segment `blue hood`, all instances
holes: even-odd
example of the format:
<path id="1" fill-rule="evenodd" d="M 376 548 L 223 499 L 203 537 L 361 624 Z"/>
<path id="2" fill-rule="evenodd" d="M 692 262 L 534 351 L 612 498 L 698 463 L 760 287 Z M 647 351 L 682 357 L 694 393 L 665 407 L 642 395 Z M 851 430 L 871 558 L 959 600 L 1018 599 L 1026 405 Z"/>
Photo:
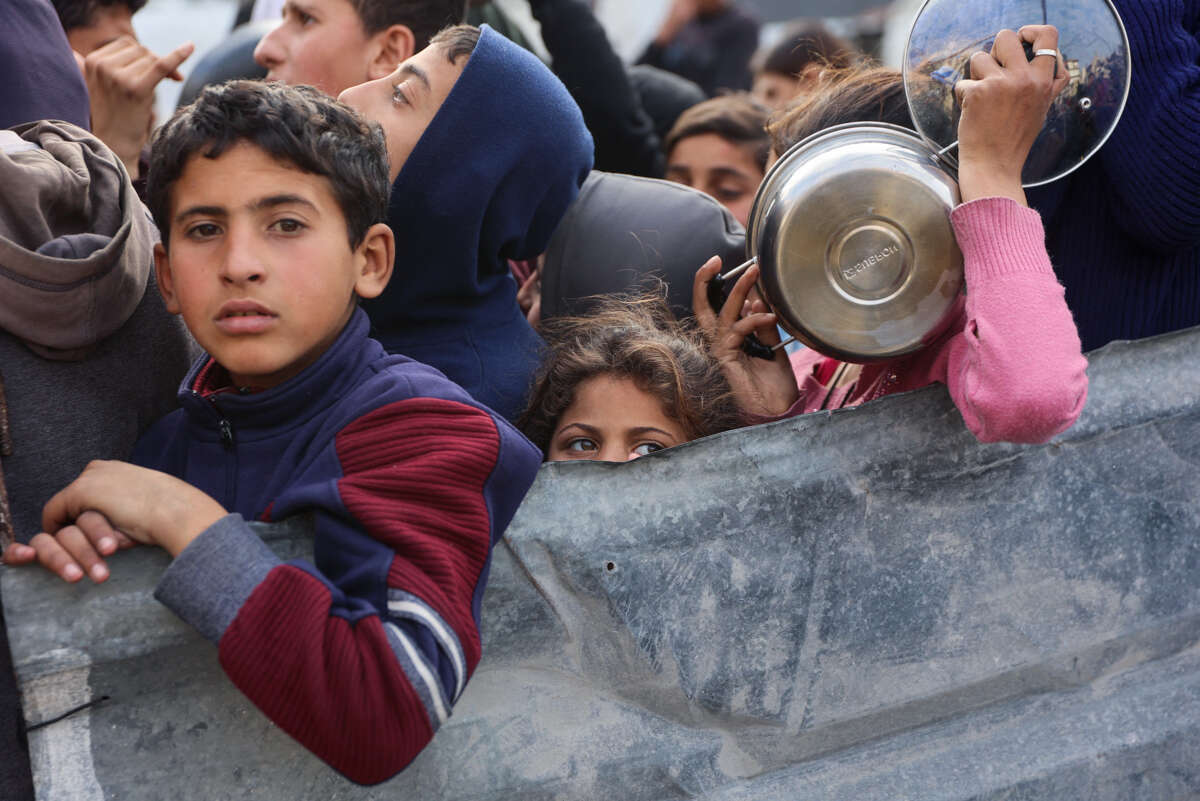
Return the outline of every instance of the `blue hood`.
<path id="1" fill-rule="evenodd" d="M 543 251 L 592 166 L 593 145 L 580 111 L 563 84 L 538 59 L 485 25 L 478 43 L 452 91 L 414 149 L 392 187 L 388 221 L 396 235 L 395 273 L 382 297 L 364 302 L 376 337 L 390 350 L 436 366 L 482 402 L 511 418 L 519 412 L 538 357 L 539 340 L 516 307 L 516 286 L 505 260 L 535 257 Z"/>
<path id="2" fill-rule="evenodd" d="M 90 108 L 86 84 L 73 56 L 65 33 L 53 7 L 47 0 L 4 0 L 0 5 L 0 91 L 0 128 L 8 128 L 22 123 L 48 119 L 65 121 L 90 131 Z"/>

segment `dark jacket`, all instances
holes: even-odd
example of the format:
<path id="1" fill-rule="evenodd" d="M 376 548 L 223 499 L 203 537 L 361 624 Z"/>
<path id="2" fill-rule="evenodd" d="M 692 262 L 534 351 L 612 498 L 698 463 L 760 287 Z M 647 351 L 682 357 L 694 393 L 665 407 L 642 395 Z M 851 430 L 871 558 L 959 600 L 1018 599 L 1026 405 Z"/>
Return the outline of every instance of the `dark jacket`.
<path id="1" fill-rule="evenodd" d="M 520 413 L 539 358 L 541 340 L 529 326 L 515 301 L 517 288 L 506 260 L 539 256 L 592 166 L 592 143 L 579 110 L 562 83 L 536 57 L 486 27 L 452 91 L 404 165 L 392 188 L 388 218 L 397 242 L 395 271 L 384 295 L 364 303 L 376 336 L 388 350 L 435 366 L 480 401 L 512 420 Z"/>
<path id="2" fill-rule="evenodd" d="M 0 370 L 3 374 L 14 447 L 2 462 L 18 540 L 26 541 L 38 531 L 42 505 L 94 459 L 127 458 L 138 435 L 175 405 L 175 390 L 196 350 L 181 320 L 167 312 L 154 284 L 152 248 L 158 235 L 120 160 L 94 136 L 74 126 L 41 121 L 0 132 Z"/>
<path id="3" fill-rule="evenodd" d="M 595 140 L 595 169 L 608 172 L 657 177 L 664 174 L 665 161 L 660 138 L 621 60 L 614 50 L 605 31 L 587 4 L 579 0 L 532 0 L 530 7 L 535 18 L 539 22 L 542 39 L 552 58 L 552 67 L 579 105 L 586 123 Z"/>
<path id="4" fill-rule="evenodd" d="M 668 287 L 668 302 L 678 318 L 692 315 L 692 285 L 696 270 L 713 255 L 720 255 L 727 270 L 744 260 L 745 234 L 741 224 L 718 202 L 706 194 L 674 182 L 594 171 L 583 185 L 579 195 L 552 238 L 545 255 L 541 285 L 541 319 L 587 313 L 589 297 L 649 288 L 647 281 L 662 280 Z"/>
<path id="5" fill-rule="evenodd" d="M 64 30 L 49 0 L 4 0 L 0 7 L 0 128 L 43 119 L 64 120 L 86 129 L 90 128 L 90 107 L 86 84 L 71 52 Z"/>
<path id="6" fill-rule="evenodd" d="M 638 62 L 662 68 L 694 81 L 711 97 L 721 89 L 734 90 L 749 90 L 752 79 L 749 64 L 758 45 L 759 22 L 736 5 L 731 5 L 713 14 L 698 16 L 682 28 L 672 41 L 663 46 L 651 44 Z"/>
<path id="7" fill-rule="evenodd" d="M 80 128 L 44 123 L 20 126 L 21 135 L 0 130 L 0 404 L 7 405 L 10 443 L 0 434 L 0 508 L 7 494 L 16 539 L 27 542 L 40 528 L 42 506 L 94 459 L 127 459 L 138 434 L 175 405 L 175 390 L 189 363 L 193 343 L 179 319 L 166 311 L 152 275 L 151 250 L 156 233 L 117 156 Z M 8 801 L 33 801 L 33 789 L 24 746 L 17 742 L 19 707 L 6 643 L 0 634 L 0 752 L 7 757 L 0 769 L 0 797 Z M 0 3 L 0 40 L 12 30 L 3 19 L 10 5 Z M 21 81 L 41 74 L 8 71 L 7 78 Z M 13 109 L 0 98 L 0 112 Z"/>

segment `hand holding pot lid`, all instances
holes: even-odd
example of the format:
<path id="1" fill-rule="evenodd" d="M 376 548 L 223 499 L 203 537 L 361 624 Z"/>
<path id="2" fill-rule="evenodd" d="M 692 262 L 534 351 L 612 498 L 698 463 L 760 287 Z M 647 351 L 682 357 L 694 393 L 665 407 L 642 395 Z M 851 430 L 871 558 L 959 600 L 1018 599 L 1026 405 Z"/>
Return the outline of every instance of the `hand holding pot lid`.
<path id="1" fill-rule="evenodd" d="M 1031 148 L 1042 130 L 1050 104 L 1068 83 L 1068 74 L 1057 66 L 1057 56 L 1028 59 L 1022 43 L 1028 43 L 1031 51 L 1042 50 L 1057 53 L 1058 32 L 1052 25 L 1023 26 L 1018 33 L 1005 29 L 997 34 L 990 52 L 977 52 L 970 59 L 970 78 L 958 81 L 953 89 L 961 110 L 958 133 L 958 178 L 962 202 L 989 196 L 1009 197 L 1025 204 L 1022 188 L 1022 171 Z"/>
<path id="2" fill-rule="evenodd" d="M 1111 0 L 993 0 L 966 4 L 958 0 L 927 0 L 915 19 L 906 48 L 903 65 L 904 85 L 916 131 L 938 149 L 947 149 L 958 137 L 958 124 L 962 108 L 954 96 L 957 84 L 975 75 L 971 72 L 975 52 L 992 50 L 997 31 L 1035 25 L 1052 25 L 1058 30 L 1059 72 L 1066 77 L 1066 86 L 1052 101 L 1045 123 L 1022 170 L 1025 187 L 1044 184 L 1069 174 L 1096 152 L 1108 138 L 1121 116 L 1128 95 L 1131 73 L 1128 36 Z M 1049 67 L 1050 58 L 1034 57 L 1037 68 Z M 1035 43 L 1031 51 L 1050 49 Z"/>

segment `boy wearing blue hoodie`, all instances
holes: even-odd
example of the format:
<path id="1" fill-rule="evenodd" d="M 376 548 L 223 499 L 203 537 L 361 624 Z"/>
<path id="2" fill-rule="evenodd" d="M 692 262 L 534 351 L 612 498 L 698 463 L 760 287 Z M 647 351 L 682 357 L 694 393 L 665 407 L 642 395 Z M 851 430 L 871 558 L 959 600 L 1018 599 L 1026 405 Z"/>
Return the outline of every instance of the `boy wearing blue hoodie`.
<path id="1" fill-rule="evenodd" d="M 154 143 L 147 195 L 163 239 L 155 254 L 161 293 L 206 351 L 181 385 L 179 410 L 160 420 L 139 442 L 133 464 L 96 461 L 45 506 L 42 532 L 15 561 L 37 560 L 67 580 L 108 577 L 102 558 L 129 540 L 162 547 L 174 557 L 155 596 L 218 645 L 221 665 L 235 685 L 281 728 L 354 782 L 379 783 L 407 766 L 445 720 L 480 658 L 480 606 L 492 550 L 536 474 L 541 454 L 517 431 L 435 370 L 401 356 L 390 356 L 371 338 L 357 299 L 380 295 L 392 271 L 393 236 L 383 219 L 389 190 L 383 136 L 344 107 L 307 88 L 234 81 L 208 90 L 164 125 Z M 250 530 L 247 520 L 274 521 L 305 513 L 315 520 L 314 561 L 283 562 Z"/>
<path id="2" fill-rule="evenodd" d="M 592 167 L 593 144 L 579 109 L 562 83 L 535 56 L 489 28 L 463 25 L 441 31 L 429 48 L 404 62 L 392 75 L 344 91 L 339 98 L 383 126 L 388 139 L 392 184 L 387 220 L 396 233 L 395 278 L 379 296 L 363 303 L 375 335 L 389 352 L 402 354 L 434 366 L 476 398 L 512 421 L 523 409 L 542 344 L 520 310 L 508 261 L 534 258 L 542 253 Z"/>

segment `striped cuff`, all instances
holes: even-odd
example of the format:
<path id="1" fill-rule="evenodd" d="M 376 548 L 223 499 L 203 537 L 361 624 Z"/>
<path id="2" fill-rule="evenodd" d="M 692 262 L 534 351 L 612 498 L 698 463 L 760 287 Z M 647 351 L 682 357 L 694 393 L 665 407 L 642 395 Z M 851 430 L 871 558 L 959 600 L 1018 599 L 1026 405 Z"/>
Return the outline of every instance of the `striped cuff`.
<path id="1" fill-rule="evenodd" d="M 389 643 L 401 667 L 426 708 L 432 730 L 436 731 L 449 716 L 452 705 L 462 693 L 467 679 L 466 660 L 457 636 L 454 631 L 437 612 L 417 596 L 400 590 L 388 589 L 388 613 L 384 621 Z M 451 687 L 443 684 L 439 667 L 450 666 L 453 675 Z M 428 651 L 435 644 L 441 655 Z M 424 650 L 417 640 L 425 644 Z"/>
<path id="2" fill-rule="evenodd" d="M 456 701 L 463 691 L 467 679 L 466 670 L 466 659 L 457 636 L 451 628 L 432 607 L 416 596 L 400 590 L 388 589 L 388 613 L 394 618 L 407 619 L 429 630 L 434 636 L 445 656 L 450 661 L 455 677 L 455 685 L 451 700 Z"/>
<path id="3" fill-rule="evenodd" d="M 385 622 L 384 627 L 390 647 L 413 689 L 420 698 L 428 714 L 431 731 L 435 733 L 448 718 L 450 713 L 451 701 L 446 695 L 435 668 L 430 664 L 420 649 L 408 634 L 394 622 Z"/>

